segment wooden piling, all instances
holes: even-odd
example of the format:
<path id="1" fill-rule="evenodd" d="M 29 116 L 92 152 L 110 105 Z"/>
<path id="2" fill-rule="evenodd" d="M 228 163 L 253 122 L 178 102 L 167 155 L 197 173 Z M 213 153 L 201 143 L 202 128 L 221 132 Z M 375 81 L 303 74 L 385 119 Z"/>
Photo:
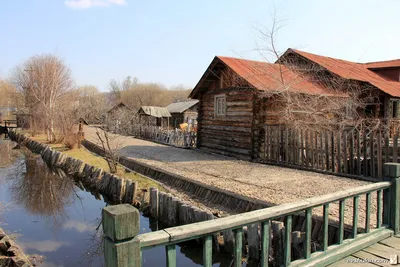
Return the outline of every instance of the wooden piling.
<path id="1" fill-rule="evenodd" d="M 140 216 L 139 211 L 129 204 L 108 206 L 103 209 L 102 214 L 102 223 L 104 235 L 104 248 L 105 266 L 122 267 L 137 267 L 141 266 L 140 248 L 135 245 L 133 238 L 140 232 Z"/>
<path id="2" fill-rule="evenodd" d="M 150 213 L 151 217 L 156 218 L 157 218 L 158 214 L 159 197 L 158 193 L 158 189 L 156 188 L 150 188 Z"/>

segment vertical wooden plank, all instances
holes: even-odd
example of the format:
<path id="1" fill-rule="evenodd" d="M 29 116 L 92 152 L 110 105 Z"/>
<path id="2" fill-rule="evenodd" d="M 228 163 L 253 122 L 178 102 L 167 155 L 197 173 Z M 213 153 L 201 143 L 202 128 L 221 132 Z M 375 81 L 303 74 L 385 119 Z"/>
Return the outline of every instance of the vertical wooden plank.
<path id="1" fill-rule="evenodd" d="M 370 232 L 370 226 L 371 208 L 371 193 L 367 193 L 366 196 L 366 206 L 365 223 L 365 232 L 368 233 Z"/>
<path id="2" fill-rule="evenodd" d="M 345 203 L 345 199 L 339 201 L 339 219 L 338 240 L 339 244 L 342 244 L 344 235 L 344 217 Z"/>
<path id="3" fill-rule="evenodd" d="M 385 153 L 384 151 L 385 155 L 385 163 L 388 162 L 390 162 L 389 148 L 390 142 L 389 136 L 389 132 L 387 129 L 385 132 Z"/>
<path id="4" fill-rule="evenodd" d="M 320 144 L 318 150 L 319 148 L 319 168 L 323 170 L 325 169 L 324 152 L 323 134 L 322 130 L 319 135 L 320 137 L 320 142 L 319 142 Z"/>
<path id="5" fill-rule="evenodd" d="M 264 141 L 264 152 L 263 159 L 266 160 L 267 160 L 268 154 L 267 150 L 268 146 L 268 127 L 263 127 L 265 128 Z"/>
<path id="6" fill-rule="evenodd" d="M 382 224 L 382 196 L 383 198 L 382 190 L 378 190 L 377 193 L 377 215 L 376 213 L 377 219 L 377 228 L 380 228 Z"/>
<path id="7" fill-rule="evenodd" d="M 212 265 L 212 244 L 213 236 L 211 235 L 209 235 L 204 237 L 203 250 L 203 266 L 207 267 L 211 267 Z"/>
<path id="8" fill-rule="evenodd" d="M 279 127 L 280 140 L 279 151 L 279 156 L 280 154 L 279 159 L 279 160 L 281 164 L 284 160 L 284 156 L 283 158 L 284 154 L 284 130 L 281 124 Z"/>
<path id="9" fill-rule="evenodd" d="M 383 175 L 383 169 L 382 148 L 382 135 L 380 130 L 378 131 L 377 142 L 377 176 L 379 180 L 382 180 L 383 178 L 382 173 Z"/>
<path id="10" fill-rule="evenodd" d="M 338 165 L 337 172 L 340 173 L 342 172 L 341 153 L 342 155 L 341 148 L 341 133 L 342 132 L 338 131 L 337 142 L 337 161 Z"/>
<path id="11" fill-rule="evenodd" d="M 305 154 L 304 143 L 304 133 L 302 128 L 300 131 L 300 149 L 301 147 L 300 152 L 300 165 L 305 165 L 304 152 Z"/>
<path id="12" fill-rule="evenodd" d="M 348 152 L 347 154 L 348 148 L 347 143 L 348 133 L 344 131 L 343 132 L 342 136 L 343 140 L 343 157 L 344 173 L 347 174 L 349 173 L 348 166 Z"/>
<path id="13" fill-rule="evenodd" d="M 328 131 L 325 131 L 325 164 L 326 162 L 325 170 L 328 171 L 330 170 L 330 166 L 329 151 L 329 144 L 328 135 Z"/>
<path id="14" fill-rule="evenodd" d="M 288 215 L 286 216 L 285 229 L 285 241 L 284 258 L 284 262 L 285 266 L 289 266 L 291 262 L 291 249 L 292 225 L 292 215 Z"/>
<path id="15" fill-rule="evenodd" d="M 368 146 L 367 145 L 367 131 L 365 128 L 363 135 L 363 151 L 364 156 L 363 160 L 364 170 L 364 176 L 367 177 L 368 177 L 368 161 L 367 156 L 368 158 L 367 150 Z"/>
<path id="16" fill-rule="evenodd" d="M 260 260 L 260 241 L 259 228 L 260 224 L 258 223 L 255 223 L 247 225 L 247 241 L 248 255 L 248 259 L 251 261 L 256 261 Z M 245 249 L 245 247 L 242 248 Z"/>
<path id="17" fill-rule="evenodd" d="M 293 151 L 294 149 L 293 160 L 295 165 L 299 164 L 298 163 L 298 153 L 299 155 L 298 150 L 299 152 L 298 148 L 299 138 L 299 133 L 297 129 L 293 129 L 292 136 L 292 140 L 294 140 L 294 147 Z"/>
<path id="18" fill-rule="evenodd" d="M 287 164 L 289 164 L 290 160 L 289 159 L 289 136 L 288 138 L 289 132 L 288 127 L 285 127 L 285 139 L 284 143 L 285 147 L 285 152 L 284 159 Z"/>
<path id="19" fill-rule="evenodd" d="M 276 266 L 280 266 L 284 265 L 284 236 L 284 223 L 280 221 L 279 222 L 275 221 L 271 221 L 271 227 L 273 239 L 272 240 L 272 247 L 274 251 L 274 255 L 275 255 L 274 259 Z"/>
<path id="20" fill-rule="evenodd" d="M 328 230 L 329 222 L 329 204 L 325 204 L 323 207 L 323 251 L 326 251 L 328 247 L 329 234 Z"/>
<path id="21" fill-rule="evenodd" d="M 370 173 L 372 178 L 376 178 L 375 171 L 375 153 L 374 148 L 375 138 L 374 133 L 375 132 L 371 131 L 370 136 Z"/>
<path id="22" fill-rule="evenodd" d="M 290 134 L 290 139 L 289 137 L 290 143 L 290 151 L 291 158 L 290 160 L 292 164 L 294 164 L 296 163 L 295 159 L 296 149 L 296 145 L 297 139 L 295 134 L 295 130 L 293 129 L 291 129 Z"/>
<path id="23" fill-rule="evenodd" d="M 393 139 L 393 162 L 397 163 L 398 161 L 398 141 L 399 135 L 397 131 Z"/>
<path id="24" fill-rule="evenodd" d="M 278 128 L 275 126 L 273 126 L 273 136 L 274 134 L 273 140 L 274 144 L 273 142 L 273 157 L 274 161 L 278 162 L 278 141 L 279 137 L 278 132 Z"/>
<path id="25" fill-rule="evenodd" d="M 310 161 L 309 144 L 309 138 L 310 134 L 309 130 L 306 130 L 305 133 L 305 158 L 306 156 L 305 161 L 307 169 L 310 165 Z"/>
<path id="26" fill-rule="evenodd" d="M 270 234 L 270 221 L 265 221 L 261 223 L 261 267 L 268 267 L 269 261 L 269 254 Z"/>
<path id="27" fill-rule="evenodd" d="M 349 168 L 350 174 L 355 174 L 354 167 L 354 136 L 353 132 L 350 132 L 350 137 L 349 158 Z"/>
<path id="28" fill-rule="evenodd" d="M 273 127 L 275 128 L 275 152 L 274 154 L 276 162 L 279 162 L 279 127 L 277 126 Z"/>
<path id="29" fill-rule="evenodd" d="M 334 132 L 331 132 L 331 171 L 334 172 L 335 172 L 335 158 L 336 160 L 335 153 L 335 143 Z"/>
<path id="30" fill-rule="evenodd" d="M 235 240 L 234 259 L 234 266 L 237 267 L 241 267 L 242 265 L 242 245 L 243 239 L 242 241 L 243 235 L 243 228 L 239 228 L 234 230 L 235 234 Z"/>
<path id="31" fill-rule="evenodd" d="M 315 142 L 314 140 L 315 136 L 313 131 L 310 131 L 310 146 L 311 154 L 310 152 L 311 160 L 311 167 L 313 170 L 314 166 L 315 154 L 314 142 Z"/>
<path id="32" fill-rule="evenodd" d="M 356 138 L 357 145 L 356 143 L 357 149 L 356 147 L 357 151 L 357 175 L 361 175 L 361 146 L 360 133 L 357 129 Z"/>
<path id="33" fill-rule="evenodd" d="M 353 199 L 353 227 L 352 231 L 353 233 L 353 238 L 355 238 L 357 237 L 358 229 L 358 220 L 359 196 L 355 196 Z"/>
<path id="34" fill-rule="evenodd" d="M 176 248 L 175 244 L 173 244 L 165 247 L 166 252 L 167 266 L 168 267 L 176 267 Z"/>
<path id="35" fill-rule="evenodd" d="M 304 251 L 304 258 L 307 259 L 310 257 L 311 253 L 311 242 L 312 224 L 312 210 L 313 209 L 309 208 L 305 210 L 305 232 Z"/>

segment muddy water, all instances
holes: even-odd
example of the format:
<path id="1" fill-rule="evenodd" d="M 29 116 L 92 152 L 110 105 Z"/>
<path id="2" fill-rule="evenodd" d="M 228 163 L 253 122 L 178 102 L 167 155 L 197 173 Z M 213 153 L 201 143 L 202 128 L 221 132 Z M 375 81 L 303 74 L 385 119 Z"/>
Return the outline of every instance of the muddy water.
<path id="1" fill-rule="evenodd" d="M 23 149 L 13 149 L 16 144 L 9 141 L 0 140 L 0 204 L 0 227 L 10 234 L 16 237 L 17 242 L 23 249 L 25 253 L 30 255 L 33 262 L 38 266 L 48 267 L 61 266 L 104 266 L 101 237 L 102 230 L 100 225 L 101 211 L 107 204 L 102 200 L 98 200 L 89 192 L 83 191 L 76 186 L 70 177 L 57 170 L 52 170 L 37 156 Z M 201 266 L 202 250 L 198 244 L 191 243 L 178 246 L 177 251 L 177 258 L 178 266 Z M 165 266 L 165 254 L 164 247 L 157 247 L 143 252 L 143 266 Z M 163 228 L 157 222 L 141 216 L 141 232 L 143 233 Z M 214 266 L 230 266 L 232 259 L 223 254 L 214 254 Z"/>

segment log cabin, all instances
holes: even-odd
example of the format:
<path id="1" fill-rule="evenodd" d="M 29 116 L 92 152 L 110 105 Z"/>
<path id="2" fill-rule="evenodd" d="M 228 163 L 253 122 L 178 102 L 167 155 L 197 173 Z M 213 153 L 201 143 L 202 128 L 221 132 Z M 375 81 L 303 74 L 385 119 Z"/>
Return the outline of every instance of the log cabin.
<path id="1" fill-rule="evenodd" d="M 137 113 L 137 114 L 139 118 L 139 125 L 142 126 L 156 126 L 164 128 L 169 128 L 169 122 L 171 115 L 167 109 L 163 107 L 149 106 L 141 106 Z"/>
<path id="2" fill-rule="evenodd" d="M 385 118 L 397 116 L 400 97 L 400 82 L 396 80 L 391 80 L 384 76 L 388 75 L 380 65 L 372 65 L 357 63 L 315 55 L 298 50 L 288 49 L 275 64 L 235 58 L 216 56 L 188 97 L 199 100 L 198 125 L 197 147 L 212 152 L 247 160 L 258 158 L 261 144 L 265 138 L 264 129 L 270 125 L 276 125 L 279 120 L 277 111 L 280 107 L 268 92 L 276 92 L 287 90 L 294 94 L 306 95 L 310 97 L 319 97 L 346 98 L 348 93 L 344 90 L 333 88 L 329 82 L 322 82 L 317 78 L 323 76 L 325 81 L 331 78 L 349 83 L 355 83 L 363 88 L 371 88 L 377 92 L 377 102 L 361 111 L 374 117 Z M 390 78 L 395 76 L 392 69 Z"/>
<path id="3" fill-rule="evenodd" d="M 198 100 L 184 100 L 186 101 L 181 101 L 173 103 L 172 103 L 165 108 L 170 112 L 171 116 L 170 121 L 170 126 L 173 128 L 179 128 L 180 124 L 184 123 L 193 124 L 197 124 L 198 108 Z"/>

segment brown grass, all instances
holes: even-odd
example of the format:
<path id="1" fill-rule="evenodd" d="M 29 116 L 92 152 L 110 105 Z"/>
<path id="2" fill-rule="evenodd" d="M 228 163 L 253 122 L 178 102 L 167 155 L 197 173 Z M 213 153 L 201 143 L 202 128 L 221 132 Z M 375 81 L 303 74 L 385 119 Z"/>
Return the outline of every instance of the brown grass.
<path id="1" fill-rule="evenodd" d="M 69 149 L 63 144 L 59 143 L 49 144 L 44 134 L 38 134 L 34 136 L 36 137 L 31 137 L 32 139 L 42 143 L 48 144 L 51 148 L 55 150 L 63 153 L 71 157 L 79 159 L 86 163 L 104 170 L 109 171 L 108 165 L 105 159 L 102 157 L 90 152 L 85 148 L 77 148 Z M 122 166 L 120 164 L 117 168 L 117 172 L 116 175 L 122 178 L 130 179 L 133 181 L 138 182 L 138 186 L 139 190 L 143 189 L 147 189 L 149 192 L 149 188 L 152 187 L 157 188 L 162 191 L 165 191 L 165 188 L 161 185 L 153 180 L 135 173 L 131 172 Z"/>

